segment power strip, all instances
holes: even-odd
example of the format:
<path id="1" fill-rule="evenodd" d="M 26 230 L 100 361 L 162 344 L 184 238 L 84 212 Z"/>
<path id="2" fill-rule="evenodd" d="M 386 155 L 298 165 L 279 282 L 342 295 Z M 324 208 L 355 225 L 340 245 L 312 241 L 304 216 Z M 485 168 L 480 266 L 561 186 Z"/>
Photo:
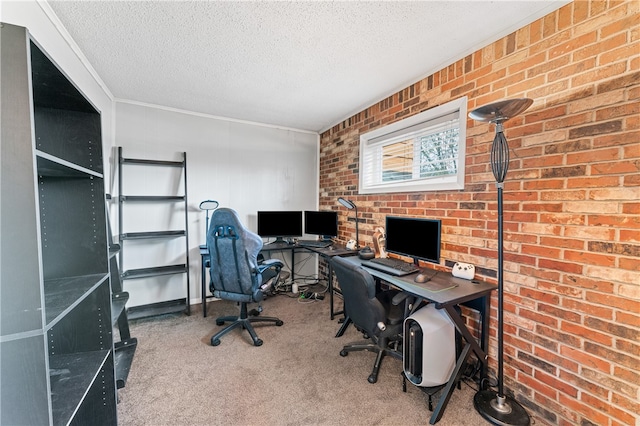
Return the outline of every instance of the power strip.
<path id="1" fill-rule="evenodd" d="M 306 291 L 308 292 L 301 293 L 300 298 L 304 299 L 308 299 L 308 300 L 312 299 L 319 300 L 323 300 L 325 296 L 319 293 L 313 292 Z"/>

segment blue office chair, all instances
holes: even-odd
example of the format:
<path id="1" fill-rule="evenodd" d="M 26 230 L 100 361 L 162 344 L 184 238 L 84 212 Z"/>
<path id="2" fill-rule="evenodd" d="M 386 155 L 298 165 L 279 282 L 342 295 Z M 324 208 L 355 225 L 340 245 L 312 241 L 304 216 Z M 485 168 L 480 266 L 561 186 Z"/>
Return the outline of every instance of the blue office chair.
<path id="1" fill-rule="evenodd" d="M 370 351 L 376 353 L 376 358 L 372 372 L 368 377 L 369 383 L 376 383 L 383 357 L 389 355 L 397 359 L 402 359 L 403 355 L 401 350 L 404 309 L 400 305 L 406 298 L 407 294 L 394 291 L 376 292 L 376 283 L 369 272 L 349 261 L 337 256 L 331 259 L 332 267 L 336 275 L 343 297 L 345 315 L 354 326 L 369 338 L 363 342 L 358 342 L 345 345 L 340 352 L 341 357 L 347 356 L 350 351 Z"/>
<path id="2" fill-rule="evenodd" d="M 263 274 L 270 269 L 276 273 L 275 280 L 284 264 L 276 259 L 268 259 L 258 263 L 258 257 L 263 245 L 262 239 L 256 234 L 244 228 L 236 212 L 229 208 L 219 208 L 212 215 L 207 235 L 207 245 L 210 257 L 210 289 L 213 295 L 218 298 L 238 302 L 240 306 L 240 314 L 236 316 L 224 316 L 216 319 L 216 325 L 222 325 L 226 322 L 232 322 L 228 326 L 214 335 L 211 339 L 212 346 L 220 345 L 220 338 L 235 328 L 241 328 L 248 331 L 255 346 L 260 346 L 264 343 L 257 335 L 251 323 L 260 322 L 274 323 L 277 327 L 283 325 L 283 321 L 274 317 L 249 316 L 248 309 L 248 303 L 258 303 L 264 299 L 263 284 L 264 286 Z"/>

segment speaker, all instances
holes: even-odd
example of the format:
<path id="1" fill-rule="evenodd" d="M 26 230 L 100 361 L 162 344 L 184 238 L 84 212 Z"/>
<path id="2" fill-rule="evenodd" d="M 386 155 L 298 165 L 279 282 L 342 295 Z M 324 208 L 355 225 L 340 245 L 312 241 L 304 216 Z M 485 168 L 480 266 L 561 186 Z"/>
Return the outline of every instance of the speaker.
<path id="1" fill-rule="evenodd" d="M 403 327 L 404 334 L 403 355 L 403 366 L 405 375 L 410 382 L 417 386 L 426 387 L 438 386 L 447 383 L 456 364 L 455 331 L 454 324 L 443 310 L 437 310 L 434 304 L 429 304 L 405 319 Z"/>

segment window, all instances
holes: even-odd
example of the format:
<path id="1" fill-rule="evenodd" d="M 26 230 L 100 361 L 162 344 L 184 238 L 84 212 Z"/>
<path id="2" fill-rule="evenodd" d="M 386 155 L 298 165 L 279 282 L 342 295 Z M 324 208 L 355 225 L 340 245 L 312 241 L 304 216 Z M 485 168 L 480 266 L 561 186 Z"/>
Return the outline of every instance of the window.
<path id="1" fill-rule="evenodd" d="M 467 98 L 464 97 L 360 136 L 360 177 L 359 194 L 374 193 L 464 189 L 466 122 Z"/>

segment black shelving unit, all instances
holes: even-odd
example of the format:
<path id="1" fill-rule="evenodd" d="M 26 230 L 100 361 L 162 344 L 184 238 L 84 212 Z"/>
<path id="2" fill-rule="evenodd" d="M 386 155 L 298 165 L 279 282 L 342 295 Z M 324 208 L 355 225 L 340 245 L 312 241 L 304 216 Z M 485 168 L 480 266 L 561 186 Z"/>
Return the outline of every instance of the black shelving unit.
<path id="1" fill-rule="evenodd" d="M 182 152 L 182 161 L 157 160 L 133 158 L 124 158 L 122 147 L 118 147 L 119 237 L 121 248 L 119 254 L 120 265 L 122 269 L 121 280 L 130 280 L 150 278 L 166 275 L 185 274 L 186 290 L 184 298 L 157 301 L 153 303 L 128 308 L 128 317 L 133 319 L 168 313 L 183 311 L 190 316 L 190 290 L 188 224 L 187 177 L 187 159 L 186 152 Z M 152 195 L 129 194 L 125 192 L 124 184 L 127 166 L 135 166 L 173 169 L 177 168 L 181 170 L 182 194 Z M 184 256 L 184 263 L 165 265 L 154 265 L 147 267 L 129 269 L 125 267 L 127 260 L 125 253 L 125 246 L 127 241 L 149 242 L 159 239 L 172 239 L 175 238 L 184 238 L 185 245 Z M 183 204 L 184 220 L 184 225 L 183 229 L 159 230 L 137 230 L 133 232 L 125 231 L 127 213 L 125 211 L 127 205 L 146 205 L 151 213 L 170 208 L 177 203 Z"/>
<path id="2" fill-rule="evenodd" d="M 2 279 L 0 283 L 0 350 L 2 357 L 0 376 L 0 424 L 92 424 L 117 425 L 113 334 L 110 326 L 112 313 L 104 186 L 100 114 L 30 36 L 26 28 L 2 23 L 0 27 L 1 127 L 0 149 L 1 197 L 1 261 Z"/>

